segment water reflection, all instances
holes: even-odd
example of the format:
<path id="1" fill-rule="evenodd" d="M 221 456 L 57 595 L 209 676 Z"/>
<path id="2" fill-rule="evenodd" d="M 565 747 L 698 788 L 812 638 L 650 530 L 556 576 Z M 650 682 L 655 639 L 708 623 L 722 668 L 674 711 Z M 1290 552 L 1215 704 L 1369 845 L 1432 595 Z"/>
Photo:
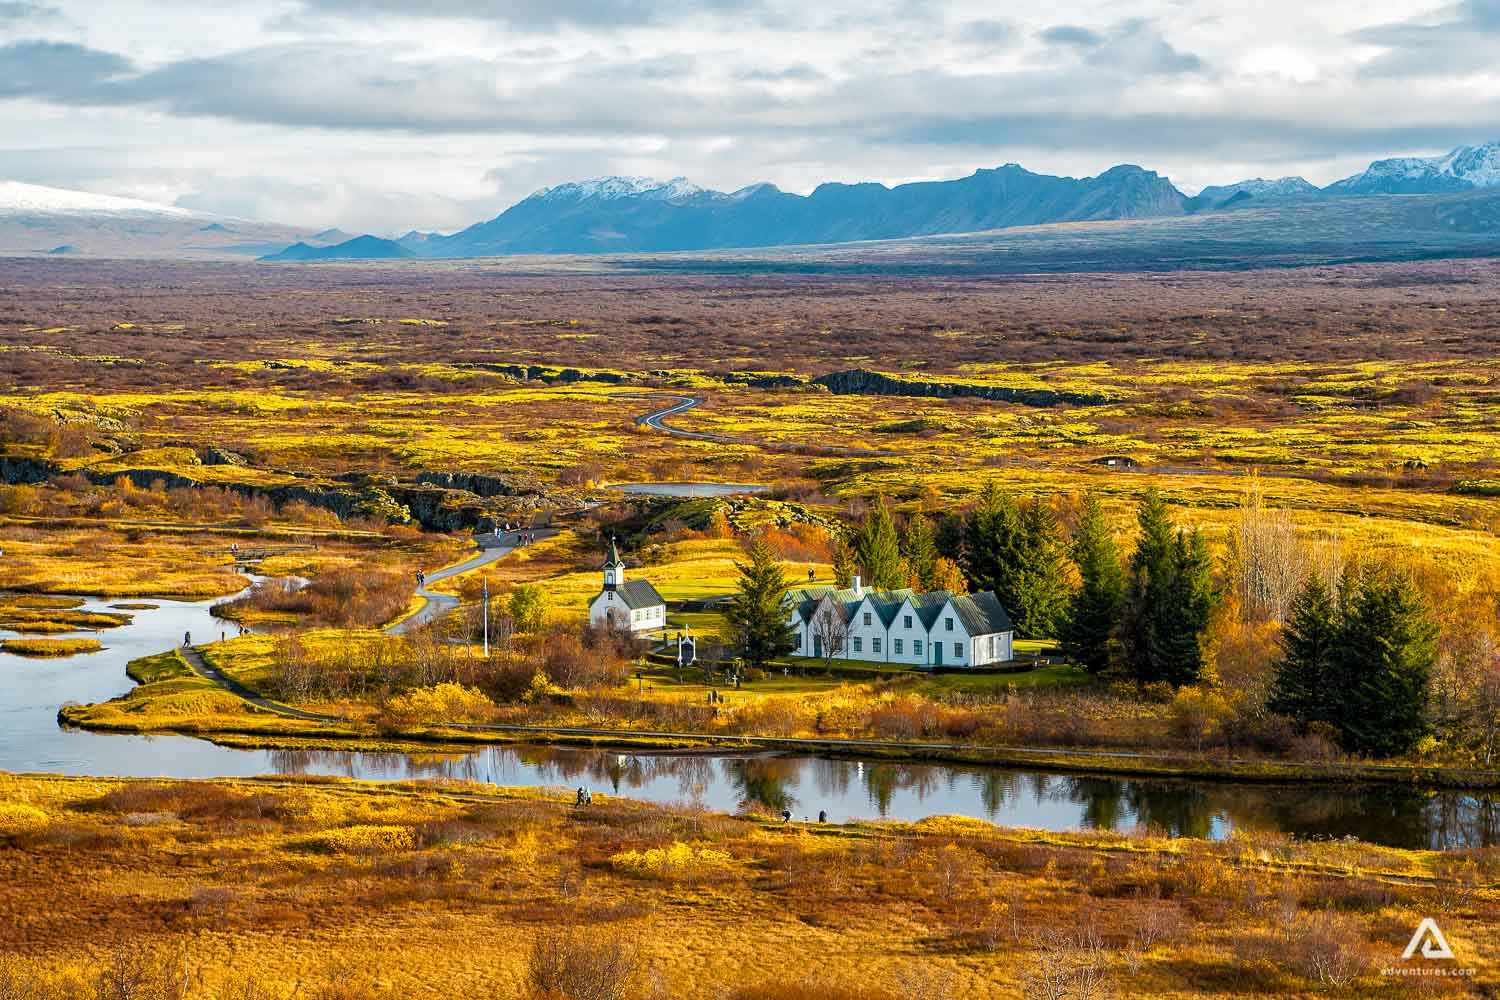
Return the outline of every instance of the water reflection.
<path id="1" fill-rule="evenodd" d="M 1144 828 L 1175 836 L 1222 837 L 1237 829 L 1278 831 L 1298 837 L 1353 837 L 1394 846 L 1454 848 L 1500 844 L 1500 800 L 1496 796 L 1391 786 L 1273 786 L 1059 774 L 1038 771 L 757 754 L 686 755 L 530 746 L 488 747 L 465 753 L 370 754 L 338 751 L 245 751 L 178 736 L 132 737 L 59 730 L 54 717 L 64 699 L 105 700 L 131 687 L 123 671 L 127 660 L 170 648 L 186 630 L 211 636 L 223 625 L 208 617 L 208 603 L 158 601 L 159 608 L 135 612 L 133 624 L 105 633 L 105 652 L 38 663 L 0 654 L 0 769 L 106 776 L 197 778 L 265 774 L 335 775 L 368 780 L 446 778 L 513 786 L 578 788 L 669 803 L 688 803 L 723 811 L 793 812 L 798 818 L 826 811 L 831 820 L 882 818 L 913 820 L 937 814 L 968 815 L 1005 825 L 1055 830 Z M 90 600 L 83 609 L 96 610 L 104 603 Z"/>

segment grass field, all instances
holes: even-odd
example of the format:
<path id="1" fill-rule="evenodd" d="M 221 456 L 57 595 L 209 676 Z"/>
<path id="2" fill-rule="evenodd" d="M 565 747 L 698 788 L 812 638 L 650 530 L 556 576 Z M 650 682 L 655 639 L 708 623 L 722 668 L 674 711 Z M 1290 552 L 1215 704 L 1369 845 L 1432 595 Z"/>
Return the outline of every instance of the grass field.
<path id="1" fill-rule="evenodd" d="M 195 996 L 254 995 L 491 997 L 524 995 L 549 931 L 571 932 L 570 954 L 609 949 L 631 996 L 862 1000 L 1038 997 L 1037 977 L 1079 968 L 1119 997 L 1395 996 L 1378 969 L 1423 966 L 1399 957 L 1415 923 L 1434 913 L 1479 992 L 1500 972 L 1500 954 L 1487 930 L 1498 918 L 1494 850 L 1462 858 L 1349 844 L 1298 844 L 1268 836 L 1215 843 L 1094 834 L 1043 834 L 939 816 L 919 824 L 821 826 L 667 809 L 596 795 L 594 807 L 578 810 L 550 794 L 447 783 L 367 785 L 337 780 L 141 782 L 0 776 L 0 911 L 8 931 L 0 983 L 71 976 L 90 982 L 123 954 L 137 969 L 186 964 Z M 1464 993 L 1464 981 L 1436 995 Z"/>

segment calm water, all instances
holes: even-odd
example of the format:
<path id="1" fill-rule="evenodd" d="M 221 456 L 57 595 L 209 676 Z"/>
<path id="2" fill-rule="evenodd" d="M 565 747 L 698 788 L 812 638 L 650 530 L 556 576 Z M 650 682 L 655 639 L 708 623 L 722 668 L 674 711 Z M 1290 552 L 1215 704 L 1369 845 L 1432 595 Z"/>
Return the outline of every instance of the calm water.
<path id="1" fill-rule="evenodd" d="M 1276 830 L 1303 837 L 1352 837 L 1399 846 L 1457 847 L 1500 843 L 1500 803 L 1492 797 L 1391 787 L 1270 786 L 1188 781 L 1140 780 L 947 765 L 909 764 L 768 754 L 698 756 L 532 747 L 490 747 L 463 754 L 381 754 L 230 749 L 182 736 L 141 737 L 100 735 L 59 729 L 54 718 L 63 701 L 102 701 L 130 689 L 123 667 L 131 659 L 171 648 L 190 629 L 196 641 L 217 637 L 225 626 L 208 615 L 209 604 L 152 600 L 157 610 L 135 612 L 133 625 L 97 633 L 107 650 L 60 660 L 31 660 L 0 653 L 0 770 L 117 776 L 198 778 L 268 774 L 323 774 L 375 780 L 447 777 L 511 786 L 578 787 L 661 802 L 698 804 L 721 811 L 751 807 L 812 818 L 825 809 L 831 821 L 884 818 L 911 820 L 938 814 L 962 814 L 1006 825 L 1056 830 L 1154 828 L 1173 835 L 1218 838 L 1236 829 Z M 108 601 L 88 600 L 85 609 L 105 609 Z"/>
<path id="2" fill-rule="evenodd" d="M 743 484 L 730 484 L 691 482 L 663 482 L 659 483 L 638 483 L 618 484 L 612 488 L 629 493 L 645 495 L 680 497 L 712 497 L 764 492 L 771 488 L 765 485 Z"/>

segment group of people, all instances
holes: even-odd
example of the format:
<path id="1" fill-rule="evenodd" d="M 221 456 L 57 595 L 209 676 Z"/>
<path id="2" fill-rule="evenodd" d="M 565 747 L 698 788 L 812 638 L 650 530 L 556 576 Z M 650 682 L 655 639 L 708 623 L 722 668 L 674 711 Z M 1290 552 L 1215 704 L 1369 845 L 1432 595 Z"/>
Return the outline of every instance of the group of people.
<path id="1" fill-rule="evenodd" d="M 577 789 L 575 805 L 582 807 L 592 805 L 592 791 L 581 786 Z"/>
<path id="2" fill-rule="evenodd" d="M 416 581 L 419 587 L 425 586 L 426 576 L 425 571 L 419 569 L 415 571 Z"/>
<path id="3" fill-rule="evenodd" d="M 516 545 L 525 545 L 535 541 L 535 533 L 528 531 L 520 531 L 517 525 Z M 508 522 L 494 529 L 494 533 L 497 541 L 503 541 L 504 536 L 508 534 L 512 531 L 512 527 Z"/>
<path id="4" fill-rule="evenodd" d="M 724 704 L 724 697 L 716 690 L 711 690 L 708 694 L 708 704 Z"/>
<path id="5" fill-rule="evenodd" d="M 792 812 L 788 809 L 784 809 L 781 815 L 784 823 L 789 823 L 792 818 Z M 819 810 L 817 823 L 827 823 L 827 814 L 826 810 Z"/>

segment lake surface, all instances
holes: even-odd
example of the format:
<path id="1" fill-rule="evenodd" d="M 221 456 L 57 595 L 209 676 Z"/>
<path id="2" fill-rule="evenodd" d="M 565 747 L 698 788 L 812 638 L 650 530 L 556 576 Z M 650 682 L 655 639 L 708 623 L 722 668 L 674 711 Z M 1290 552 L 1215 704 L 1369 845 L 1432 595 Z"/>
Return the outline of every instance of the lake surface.
<path id="1" fill-rule="evenodd" d="M 752 808 L 813 819 L 823 809 L 831 821 L 884 818 L 910 820 L 941 814 L 968 815 L 1005 825 L 1055 830 L 1151 828 L 1175 836 L 1220 838 L 1237 829 L 1279 831 L 1299 837 L 1353 837 L 1394 846 L 1454 848 L 1500 844 L 1500 799 L 1457 792 L 1425 792 L 1397 786 L 1266 785 L 1089 776 L 1003 768 L 918 764 L 766 753 L 699 755 L 632 753 L 537 746 L 487 747 L 464 753 L 375 754 L 340 751 L 234 750 L 189 737 L 106 735 L 64 730 L 56 725 L 56 709 L 66 701 L 100 701 L 124 693 L 132 686 L 123 669 L 129 660 L 172 648 L 190 630 L 198 643 L 235 628 L 210 617 L 210 604 L 152 600 L 156 610 L 136 611 L 132 625 L 96 633 L 105 651 L 54 660 L 30 660 L 0 652 L 0 770 L 130 777 L 207 777 L 273 774 L 339 775 L 370 780 L 446 777 L 511 786 L 579 788 L 667 803 L 689 803 L 724 811 Z M 102 611 L 113 602 L 89 599 L 83 608 Z"/>
<path id="2" fill-rule="evenodd" d="M 677 497 L 715 497 L 741 494 L 766 492 L 771 488 L 765 485 L 708 483 L 696 482 L 662 482 L 660 483 L 639 483 L 617 484 L 612 489 L 634 494 Z"/>

